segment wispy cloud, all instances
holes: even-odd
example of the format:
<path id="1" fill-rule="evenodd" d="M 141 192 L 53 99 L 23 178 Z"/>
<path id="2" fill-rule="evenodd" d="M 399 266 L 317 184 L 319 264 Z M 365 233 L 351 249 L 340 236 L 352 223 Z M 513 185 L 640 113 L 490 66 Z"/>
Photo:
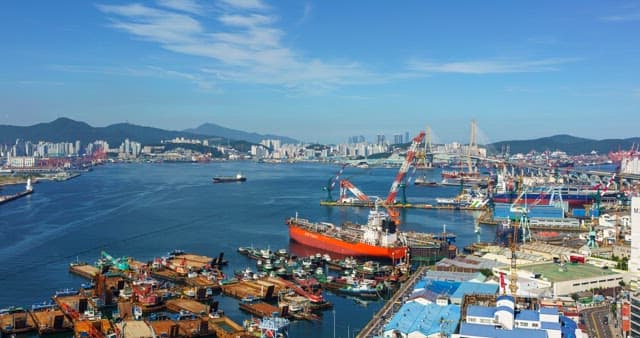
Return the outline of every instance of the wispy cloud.
<path id="1" fill-rule="evenodd" d="M 269 7 L 262 2 L 263 1 L 257 0 L 222 0 L 220 1 L 228 6 L 240 9 L 249 10 L 263 10 L 268 8 Z"/>
<path id="2" fill-rule="evenodd" d="M 519 60 L 501 59 L 479 60 L 448 62 L 438 62 L 418 60 L 413 60 L 408 62 L 408 67 L 414 71 L 429 73 L 450 73 L 473 74 L 490 74 L 515 73 L 557 71 L 559 65 L 577 61 L 577 58 L 546 58 L 548 59 L 528 60 Z"/>
<path id="3" fill-rule="evenodd" d="M 599 19 L 600 21 L 609 22 L 625 22 L 636 21 L 640 20 L 640 12 L 635 11 L 637 12 L 624 13 L 624 14 L 613 15 L 601 17 Z"/>
<path id="4" fill-rule="evenodd" d="M 198 3 L 192 0 L 157 0 L 158 4 L 163 7 L 180 11 L 195 14 L 201 14 L 204 12 L 204 8 Z"/>
<path id="5" fill-rule="evenodd" d="M 143 77 L 171 78 L 175 78 L 189 81 L 197 85 L 199 89 L 208 90 L 215 89 L 215 81 L 209 77 L 203 76 L 200 74 L 196 74 L 178 71 L 173 70 L 151 65 L 139 67 L 119 67 L 97 66 L 71 65 L 61 65 L 57 64 L 49 66 L 50 69 L 63 72 L 80 73 L 105 74 L 114 76 Z"/>
<path id="6" fill-rule="evenodd" d="M 244 0 L 238 1 L 224 0 L 216 20 L 220 24 L 215 28 L 211 28 L 183 8 L 179 8 L 170 1 L 163 2 L 164 8 L 152 7 L 146 4 L 108 5 L 98 5 L 98 9 L 109 16 L 111 27 L 128 33 L 135 37 L 160 44 L 163 48 L 178 53 L 210 59 L 210 63 L 204 69 L 204 74 L 214 75 L 219 79 L 251 83 L 281 85 L 285 88 L 310 92 L 324 92 L 342 84 L 373 82 L 379 81 L 377 76 L 358 63 L 353 61 L 329 62 L 316 58 L 303 57 L 303 53 L 295 51 L 283 43 L 284 31 L 277 27 L 278 17 L 270 12 L 270 8 L 258 0 Z"/>

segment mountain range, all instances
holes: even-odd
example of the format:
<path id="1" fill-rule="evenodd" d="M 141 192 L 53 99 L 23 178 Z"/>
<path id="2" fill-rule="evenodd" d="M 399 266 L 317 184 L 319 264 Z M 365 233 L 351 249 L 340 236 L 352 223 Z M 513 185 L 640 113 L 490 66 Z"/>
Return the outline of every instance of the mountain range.
<path id="1" fill-rule="evenodd" d="M 640 144 L 640 137 L 636 137 L 623 139 L 608 139 L 598 140 L 576 137 L 564 134 L 530 140 L 514 140 L 497 142 L 487 145 L 489 153 L 500 153 L 504 147 L 509 146 L 510 154 L 521 153 L 527 153 L 533 150 L 539 152 L 560 150 L 565 152 L 570 155 L 587 154 L 595 151 L 599 154 L 606 154 L 611 151 L 626 150 L 630 149 L 634 145 Z"/>
<path id="2" fill-rule="evenodd" d="M 34 142 L 42 141 L 55 142 L 73 142 L 79 139 L 83 145 L 96 140 L 106 140 L 112 148 L 119 145 L 127 138 L 145 145 L 158 144 L 163 140 L 167 140 L 179 137 L 198 139 L 205 137 L 213 139 L 220 143 L 236 144 L 249 142 L 257 143 L 264 138 L 277 138 L 283 140 L 295 140 L 285 137 L 270 135 L 261 136 L 255 133 L 250 133 L 218 126 L 214 124 L 205 124 L 191 131 L 171 131 L 158 128 L 141 126 L 127 123 L 120 123 L 102 127 L 94 127 L 84 122 L 77 121 L 67 118 L 59 118 L 51 122 L 35 124 L 31 126 L 22 126 L 0 125 L 0 144 L 14 144 L 17 138 Z M 246 149 L 246 144 L 240 147 Z"/>
<path id="3" fill-rule="evenodd" d="M 212 123 L 205 123 L 196 128 L 186 129 L 183 131 L 190 133 L 211 136 L 216 136 L 236 140 L 243 140 L 254 143 L 258 143 L 263 140 L 268 139 L 276 139 L 280 140 L 282 144 L 296 144 L 300 141 L 287 137 L 268 134 L 264 135 L 256 133 L 250 133 L 243 131 L 228 128 Z"/>
<path id="4" fill-rule="evenodd" d="M 211 123 L 206 123 L 196 128 L 179 131 L 173 131 L 124 123 L 115 124 L 105 127 L 93 127 L 86 123 L 66 118 L 59 118 L 51 122 L 35 124 L 31 126 L 22 126 L 0 125 L 0 144 L 14 145 L 17 138 L 34 142 L 42 141 L 57 142 L 73 142 L 79 139 L 83 145 L 96 140 L 105 140 L 113 147 L 117 147 L 126 138 L 148 145 L 158 144 L 162 141 L 180 137 L 199 139 L 204 137 L 215 140 L 216 143 L 228 144 L 241 151 L 248 150 L 251 143 L 257 143 L 264 139 L 278 139 L 285 143 L 300 143 L 296 140 L 288 137 L 273 135 L 264 135 L 227 128 Z M 595 151 L 603 155 L 610 151 L 627 150 L 634 145 L 640 144 L 640 137 L 621 139 L 612 139 L 596 140 L 565 135 L 556 135 L 530 140 L 513 140 L 497 142 L 487 145 L 488 151 L 493 154 L 499 153 L 508 145 L 511 154 L 520 153 L 526 153 L 535 150 L 539 152 L 561 150 L 571 155 L 585 154 Z"/>

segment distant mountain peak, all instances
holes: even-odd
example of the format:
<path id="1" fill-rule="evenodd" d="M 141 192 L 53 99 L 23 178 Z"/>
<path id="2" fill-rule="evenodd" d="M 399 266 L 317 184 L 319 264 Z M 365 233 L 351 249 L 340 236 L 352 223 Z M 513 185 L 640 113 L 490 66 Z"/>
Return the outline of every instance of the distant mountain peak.
<path id="1" fill-rule="evenodd" d="M 242 140 L 254 143 L 258 143 L 265 139 L 277 139 L 284 143 L 299 143 L 299 141 L 289 137 L 269 134 L 260 134 L 252 132 L 247 132 L 235 129 L 224 127 L 214 123 L 206 122 L 195 128 L 183 130 L 186 132 L 208 136 L 215 136 L 238 140 Z"/>

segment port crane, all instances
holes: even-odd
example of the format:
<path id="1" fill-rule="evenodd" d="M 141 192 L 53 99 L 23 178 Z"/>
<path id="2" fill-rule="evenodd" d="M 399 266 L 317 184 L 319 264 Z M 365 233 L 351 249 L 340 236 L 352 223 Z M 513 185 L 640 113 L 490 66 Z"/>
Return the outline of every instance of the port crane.
<path id="1" fill-rule="evenodd" d="M 331 195 L 331 192 L 334 188 L 340 177 L 344 171 L 344 170 L 347 165 L 346 163 L 341 166 L 341 167 L 336 176 L 329 179 L 326 187 L 322 189 L 327 191 L 327 201 L 333 201 L 333 199 Z"/>
<path id="2" fill-rule="evenodd" d="M 347 198 L 346 194 L 347 190 L 354 194 L 360 201 L 367 202 L 371 202 L 371 201 L 367 195 L 365 194 L 359 189 L 349 181 L 346 179 L 344 179 L 340 181 L 341 193 L 339 201 L 341 203 L 346 202 Z"/>
<path id="3" fill-rule="evenodd" d="M 386 199 L 383 203 L 394 223 L 400 224 L 399 216 L 399 212 L 393 207 L 398 190 L 409 168 L 413 163 L 415 159 L 418 148 L 425 136 L 425 132 L 421 130 L 418 135 L 414 137 L 410 146 L 406 153 L 405 158 L 392 184 L 388 195 Z"/>
<path id="4" fill-rule="evenodd" d="M 122 271 L 128 270 L 129 268 L 128 258 L 126 257 L 115 258 L 104 251 L 101 251 L 101 256 L 110 263 L 118 269 Z"/>

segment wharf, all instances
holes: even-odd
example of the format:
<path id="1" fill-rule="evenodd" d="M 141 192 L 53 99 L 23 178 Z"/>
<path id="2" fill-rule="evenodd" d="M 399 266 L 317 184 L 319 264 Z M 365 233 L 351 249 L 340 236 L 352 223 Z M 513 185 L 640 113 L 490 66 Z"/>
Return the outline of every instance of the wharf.
<path id="1" fill-rule="evenodd" d="M 239 336 L 245 336 L 246 332 L 243 327 L 236 323 L 232 320 L 226 316 L 222 316 L 217 318 L 209 318 L 209 332 L 215 333 L 215 336 L 221 338 L 235 338 Z"/>
<path id="2" fill-rule="evenodd" d="M 7 202 L 12 201 L 31 194 L 32 192 L 33 194 L 33 190 L 26 190 L 22 192 L 21 192 L 11 195 L 0 195 L 0 204 L 3 204 Z"/>
<path id="3" fill-rule="evenodd" d="M 111 323 L 108 319 L 100 319 L 95 321 L 85 320 L 74 321 L 74 337 L 106 337 L 109 335 L 114 333 L 114 329 Z M 138 337 L 144 337 L 142 336 L 135 336 Z M 127 335 L 126 337 L 132 337 Z"/>
<path id="4" fill-rule="evenodd" d="M 257 280 L 255 281 L 241 281 L 234 283 L 222 285 L 222 292 L 227 295 L 240 299 L 248 297 L 260 299 L 269 300 L 276 296 L 283 287 L 266 281 Z"/>
<path id="5" fill-rule="evenodd" d="M 187 311 L 197 315 L 207 315 L 210 311 L 210 306 L 191 299 L 181 298 L 175 298 L 166 301 L 166 308 L 169 310 L 174 312 Z"/>
<path id="6" fill-rule="evenodd" d="M 82 263 L 76 264 L 77 263 L 72 263 L 69 267 L 69 271 L 72 273 L 91 280 L 95 278 L 99 273 L 100 272 L 98 268 L 92 265 L 86 263 Z"/>
<path id="7" fill-rule="evenodd" d="M 127 320 L 115 324 L 118 329 L 117 331 L 123 333 L 118 337 L 127 338 L 150 338 L 155 337 L 151 327 L 145 321 Z M 83 337 L 77 335 L 75 337 Z"/>
<path id="8" fill-rule="evenodd" d="M 280 309 L 276 306 L 263 302 L 239 302 L 239 308 L 251 314 L 261 318 L 268 317 L 272 316 L 275 313 L 280 313 Z"/>
<path id="9" fill-rule="evenodd" d="M 459 206 L 445 205 L 436 205 L 421 203 L 407 203 L 403 204 L 401 203 L 397 203 L 391 206 L 397 208 L 412 208 L 416 209 L 437 210 L 445 210 L 468 211 L 481 211 L 486 209 L 486 207 Z M 320 202 L 320 206 L 343 207 L 364 207 L 371 208 L 375 206 L 373 202 L 364 202 L 360 201 L 354 202 L 321 201 Z"/>
<path id="10" fill-rule="evenodd" d="M 7 313 L 0 314 L 0 336 L 6 336 L 33 331 L 37 328 L 32 318 L 26 310 L 16 308 Z"/>
<path id="11" fill-rule="evenodd" d="M 180 274 L 172 270 L 166 269 L 162 269 L 158 270 L 152 270 L 149 274 L 153 277 L 161 280 L 165 280 L 177 283 L 184 283 L 186 279 L 186 275 L 184 274 Z"/>
<path id="12" fill-rule="evenodd" d="M 57 333 L 71 331 L 73 330 L 73 325 L 71 322 L 60 309 L 48 309 L 46 310 L 38 311 L 34 311 L 30 312 L 30 316 L 31 315 L 40 335 L 53 333 Z"/>
<path id="13" fill-rule="evenodd" d="M 375 336 L 382 327 L 386 318 L 392 318 L 392 312 L 397 310 L 397 305 L 401 305 L 403 297 L 413 288 L 416 283 L 424 274 L 424 272 L 429 268 L 426 266 L 421 266 L 414 273 L 407 282 L 404 283 L 385 304 L 372 318 L 358 334 L 356 337 L 361 338 Z"/>

